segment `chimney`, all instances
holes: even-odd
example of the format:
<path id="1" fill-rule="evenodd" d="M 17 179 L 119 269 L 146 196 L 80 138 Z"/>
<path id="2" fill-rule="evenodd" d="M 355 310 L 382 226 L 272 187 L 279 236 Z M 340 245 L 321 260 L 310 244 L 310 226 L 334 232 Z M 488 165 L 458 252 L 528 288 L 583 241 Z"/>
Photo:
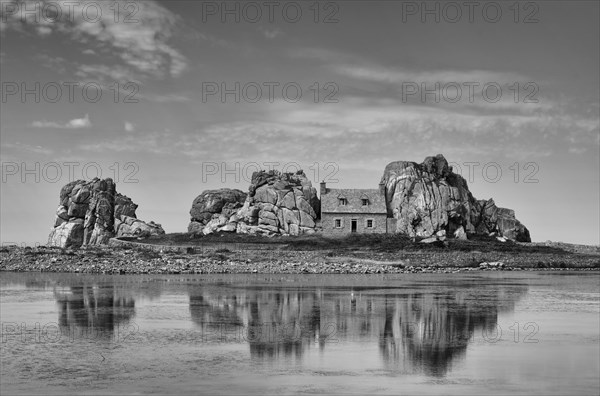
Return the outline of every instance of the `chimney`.
<path id="1" fill-rule="evenodd" d="M 323 180 L 320 184 L 320 194 L 321 198 L 324 194 L 327 194 L 326 182 Z"/>
<path id="2" fill-rule="evenodd" d="M 381 195 L 385 196 L 385 192 L 386 184 L 383 180 L 379 183 L 379 190 Z"/>

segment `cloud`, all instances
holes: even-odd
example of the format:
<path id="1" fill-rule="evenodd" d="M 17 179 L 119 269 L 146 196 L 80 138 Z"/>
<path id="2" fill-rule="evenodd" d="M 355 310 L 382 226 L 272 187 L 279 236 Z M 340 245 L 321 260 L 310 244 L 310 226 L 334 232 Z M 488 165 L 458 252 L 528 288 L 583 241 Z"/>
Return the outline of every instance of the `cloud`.
<path id="1" fill-rule="evenodd" d="M 333 161 L 350 163 L 355 160 L 376 163 L 381 158 L 392 160 L 404 156 L 422 156 L 435 152 L 441 152 L 453 157 L 469 157 L 509 158 L 514 161 L 533 160 L 559 153 L 591 153 L 598 150 L 600 133 L 598 116 L 591 112 L 589 117 L 575 116 L 566 111 L 558 111 L 554 104 L 550 109 L 540 108 L 536 111 L 505 112 L 502 106 L 496 111 L 459 111 L 450 107 L 443 108 L 404 103 L 400 99 L 340 96 L 340 103 L 325 104 L 302 101 L 293 104 L 278 99 L 273 103 L 251 103 L 251 116 L 243 107 L 222 122 L 211 122 L 194 130 L 178 133 L 135 131 L 85 144 L 81 149 L 97 152 L 122 152 L 158 154 L 176 158 L 186 157 L 190 162 L 235 158 L 240 161 L 279 159 L 287 154 L 303 161 Z"/>
<path id="2" fill-rule="evenodd" d="M 418 71 L 394 67 L 394 68 L 383 67 L 378 65 L 367 65 L 359 66 L 352 64 L 335 64 L 330 67 L 337 73 L 359 79 L 387 83 L 400 84 L 406 82 L 426 82 L 431 84 L 436 83 L 444 84 L 454 82 L 478 82 L 482 84 L 489 82 L 509 82 L 522 81 L 524 77 L 514 73 L 509 73 L 496 71 L 476 70 L 442 70 Z"/>
<path id="3" fill-rule="evenodd" d="M 44 26 L 39 26 L 35 28 L 37 29 L 36 30 L 39 35 L 45 37 L 43 36 L 48 36 L 52 33 L 52 29 L 50 27 Z"/>
<path id="4" fill-rule="evenodd" d="M 91 126 L 92 125 L 89 118 L 89 114 L 86 114 L 84 118 L 70 120 L 66 125 L 66 127 L 72 129 L 87 128 Z"/>
<path id="5" fill-rule="evenodd" d="M 126 134 L 122 134 L 118 137 L 113 139 L 100 141 L 95 143 L 89 143 L 83 144 L 79 147 L 81 150 L 104 153 L 105 152 L 138 152 L 155 154 L 159 155 L 174 154 L 173 147 L 178 138 L 170 131 L 162 132 L 134 132 Z"/>
<path id="6" fill-rule="evenodd" d="M 124 125 L 124 127 L 125 131 L 130 132 L 131 132 L 135 131 L 135 127 L 134 124 L 126 121 Z"/>
<path id="7" fill-rule="evenodd" d="M 31 125 L 32 127 L 39 128 L 67 129 L 79 129 L 88 128 L 92 126 L 92 124 L 89 118 L 89 114 L 86 114 L 85 117 L 77 119 L 73 119 L 64 124 L 60 124 L 55 122 L 47 121 L 34 121 Z"/>
<path id="8" fill-rule="evenodd" d="M 127 65 L 155 77 L 163 77 L 169 75 L 173 77 L 180 76 L 188 67 L 186 57 L 167 43 L 173 35 L 181 22 L 179 17 L 156 2 L 151 0 L 134 2 L 124 0 L 107 2 L 86 0 L 77 2 L 66 1 L 28 0 L 16 3 L 4 1 L 2 2 L 17 4 L 17 12 L 6 12 L 2 19 L 1 30 L 23 31 L 30 26 L 37 34 L 44 37 L 53 34 L 64 34 L 79 42 L 89 45 L 90 39 L 94 39 L 98 45 L 108 48 Z M 50 10 L 60 8 L 60 15 L 53 19 L 43 15 L 37 18 L 25 18 L 21 10 L 34 8 Z M 115 8 L 123 11 L 115 17 Z"/>
<path id="9" fill-rule="evenodd" d="M 455 70 L 439 70 L 419 71 L 395 67 L 383 67 L 376 65 L 367 65 L 359 66 L 352 64 L 338 64 L 327 65 L 336 73 L 356 81 L 362 81 L 376 84 L 375 91 L 383 95 L 392 95 L 401 99 L 406 103 L 420 104 L 428 106 L 443 106 L 457 110 L 460 106 L 460 111 L 474 110 L 478 111 L 482 110 L 524 113 L 550 108 L 554 105 L 547 97 L 540 101 L 539 87 L 543 82 L 536 82 L 529 77 L 516 73 L 493 70 L 479 70 L 475 69 Z"/>
<path id="10" fill-rule="evenodd" d="M 82 54 L 89 55 L 97 55 L 95 51 L 91 49 L 87 49 L 83 51 L 82 50 Z"/>
<path id="11" fill-rule="evenodd" d="M 123 85 L 129 82 L 139 82 L 139 80 L 134 72 L 130 69 L 121 65 L 109 66 L 97 64 L 93 65 L 80 65 L 74 75 L 84 79 L 91 80 L 102 83 L 104 85 L 108 86 L 117 82 Z"/>
<path id="12" fill-rule="evenodd" d="M 47 148 L 39 145 L 34 146 L 28 144 L 24 144 L 20 142 L 13 143 L 2 143 L 2 149 L 8 149 L 15 150 L 21 152 L 26 152 L 30 153 L 48 155 L 53 154 L 53 150 Z"/>
<path id="13" fill-rule="evenodd" d="M 57 56 L 51 56 L 47 54 L 39 54 L 34 57 L 42 66 L 55 71 L 63 75 L 66 71 L 66 66 L 67 62 L 64 58 Z"/>
<path id="14" fill-rule="evenodd" d="M 268 39 L 273 39 L 282 34 L 283 34 L 283 31 L 277 28 L 272 29 L 268 29 L 261 26 L 260 28 L 259 26 L 259 31 Z"/>

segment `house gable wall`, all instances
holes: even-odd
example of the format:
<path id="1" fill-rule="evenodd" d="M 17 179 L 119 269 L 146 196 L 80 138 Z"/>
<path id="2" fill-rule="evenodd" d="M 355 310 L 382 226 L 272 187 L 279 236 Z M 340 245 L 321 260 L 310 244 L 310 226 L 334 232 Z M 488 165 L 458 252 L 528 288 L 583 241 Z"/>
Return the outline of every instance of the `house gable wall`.
<path id="1" fill-rule="evenodd" d="M 387 209 L 384 195 L 377 189 L 333 189 L 325 188 L 325 194 L 321 193 L 321 212 L 354 213 L 368 213 L 377 214 L 382 213 L 387 214 Z M 347 202 L 346 206 L 340 204 L 340 198 L 345 198 Z M 368 198 L 368 205 L 362 205 L 363 198 Z"/>

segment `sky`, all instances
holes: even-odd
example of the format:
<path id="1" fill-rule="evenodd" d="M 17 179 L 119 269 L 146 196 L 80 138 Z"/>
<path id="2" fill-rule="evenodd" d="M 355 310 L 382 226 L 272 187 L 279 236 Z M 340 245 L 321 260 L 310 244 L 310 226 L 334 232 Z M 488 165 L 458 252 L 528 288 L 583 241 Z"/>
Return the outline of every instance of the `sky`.
<path id="1" fill-rule="evenodd" d="M 600 118 L 599 1 L 478 2 L 344 1 L 54 1 L 0 1 L 0 134 L 2 166 L 0 239 L 3 243 L 44 244 L 52 225 L 61 187 L 70 181 L 98 176 L 114 178 L 118 190 L 138 203 L 138 218 L 160 223 L 167 232 L 186 232 L 192 200 L 204 190 L 228 187 L 247 190 L 252 172 L 259 169 L 303 170 L 315 185 L 324 179 L 331 188 L 376 188 L 387 163 L 399 160 L 422 162 L 427 155 L 443 154 L 456 171 L 469 181 L 470 191 L 479 199 L 493 198 L 498 206 L 511 208 L 530 231 L 533 241 L 558 241 L 589 244 L 600 244 Z"/>

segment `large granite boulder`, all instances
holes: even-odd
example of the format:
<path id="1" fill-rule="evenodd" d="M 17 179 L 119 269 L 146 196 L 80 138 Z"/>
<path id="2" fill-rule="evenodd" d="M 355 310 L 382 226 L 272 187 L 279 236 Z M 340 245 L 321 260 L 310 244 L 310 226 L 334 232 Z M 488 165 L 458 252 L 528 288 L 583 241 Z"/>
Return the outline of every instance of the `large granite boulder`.
<path id="1" fill-rule="evenodd" d="M 78 248 L 83 244 L 84 232 L 83 221 L 74 222 L 64 222 L 53 229 L 50 234 L 48 244 L 54 246 L 59 246 L 65 248 Z"/>
<path id="2" fill-rule="evenodd" d="M 126 218 L 136 218 L 135 211 L 138 206 L 129 198 L 116 192 L 116 184 L 109 178 L 103 180 L 96 178 L 89 181 L 79 180 L 68 183 L 60 190 L 60 202 L 54 223 L 54 227 L 49 236 L 48 245 L 64 247 L 79 247 L 83 245 L 90 245 L 107 244 L 110 238 L 117 236 L 129 236 L 129 232 L 120 234 L 115 227 L 115 221 L 124 222 Z M 151 222 L 145 229 L 152 229 L 152 235 L 164 233 L 161 226 Z"/>
<path id="3" fill-rule="evenodd" d="M 209 234 L 215 232 L 232 232 L 270 235 L 274 234 L 295 235 L 314 232 L 317 220 L 320 214 L 320 203 L 315 189 L 302 170 L 295 173 L 283 173 L 273 170 L 254 172 L 247 195 L 239 190 L 222 189 L 205 191 L 194 200 L 190 213 L 191 219 L 188 231 L 192 233 Z"/>
<path id="4" fill-rule="evenodd" d="M 190 212 L 191 220 L 188 228 L 188 232 L 196 232 L 202 230 L 214 217 L 218 217 L 222 214 L 230 216 L 237 212 L 243 205 L 246 199 L 247 194 L 240 190 L 224 188 L 217 190 L 206 190 L 194 199 Z"/>
<path id="5" fill-rule="evenodd" d="M 485 234 L 496 234 L 503 237 L 521 242 L 531 242 L 530 234 L 527 228 L 516 219 L 514 210 L 510 209 L 497 207 L 493 199 L 486 200 L 479 200 L 475 206 L 476 213 L 474 215 L 476 222 L 476 233 Z M 479 212 L 479 216 L 477 218 L 477 212 Z"/>
<path id="6" fill-rule="evenodd" d="M 115 228 L 117 237 L 148 237 L 156 235 L 163 235 L 165 232 L 160 224 L 157 224 L 152 221 L 147 223 L 136 218 L 124 215 L 122 215 L 115 219 Z"/>
<path id="7" fill-rule="evenodd" d="M 514 210 L 496 207 L 494 200 L 482 201 L 476 200 L 469 190 L 466 180 L 453 172 L 445 158 L 441 154 L 434 157 L 428 157 L 420 164 L 407 161 L 396 161 L 387 165 L 381 180 L 385 192 L 388 215 L 396 219 L 396 232 L 405 234 L 412 237 L 430 237 L 441 231 L 450 236 L 463 239 L 470 233 L 493 234 L 520 241 L 530 241 L 529 231 L 515 218 Z"/>
<path id="8" fill-rule="evenodd" d="M 249 196 L 252 200 L 251 204 L 259 209 L 257 216 L 258 227 L 270 232 L 294 235 L 300 234 L 306 229 L 314 229 L 320 209 L 320 203 L 315 189 L 302 170 L 295 173 L 280 173 L 276 170 L 255 172 L 252 177 L 251 185 L 249 189 Z"/>

